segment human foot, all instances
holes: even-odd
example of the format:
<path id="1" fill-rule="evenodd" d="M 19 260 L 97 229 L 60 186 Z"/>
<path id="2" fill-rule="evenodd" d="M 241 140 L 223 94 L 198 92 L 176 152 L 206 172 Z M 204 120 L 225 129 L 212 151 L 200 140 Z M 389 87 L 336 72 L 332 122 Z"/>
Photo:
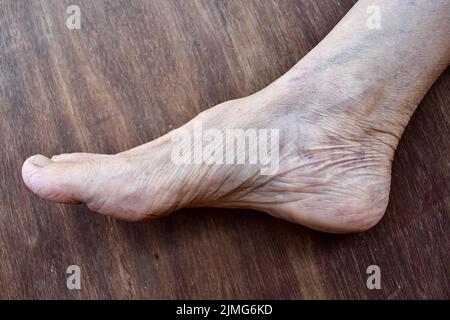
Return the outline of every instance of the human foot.
<path id="1" fill-rule="evenodd" d="M 204 130 L 211 129 L 279 129 L 279 159 L 277 172 L 272 175 L 261 175 L 262 164 L 233 165 L 219 164 L 175 164 L 172 157 L 173 144 L 172 137 L 181 130 L 175 130 L 157 140 L 117 155 L 67 154 L 51 157 L 35 156 L 28 159 L 23 165 L 23 179 L 30 189 L 43 198 L 60 202 L 84 202 L 92 210 L 118 218 L 133 221 L 162 216 L 183 207 L 205 206 L 255 209 L 320 230 L 332 232 L 346 232 L 366 230 L 376 224 L 383 215 L 387 205 L 390 183 L 390 167 L 396 145 L 405 124 L 399 118 L 397 123 L 384 124 L 380 108 L 382 89 L 376 90 L 353 87 L 352 95 L 335 93 L 341 88 L 313 75 L 311 69 L 301 67 L 292 71 L 267 88 L 249 97 L 224 103 L 202 113 L 181 129 L 193 132 L 195 124 L 201 123 Z M 312 88 L 331 92 L 318 94 L 311 92 Z"/>
<path id="2" fill-rule="evenodd" d="M 195 122 L 201 122 L 204 129 L 218 129 L 220 133 L 228 128 L 251 129 L 279 129 L 279 159 L 276 173 L 272 175 L 260 175 L 262 165 L 184 164 L 174 163 L 172 137 L 178 133 L 178 129 L 150 143 L 117 155 L 70 154 L 57 156 L 51 160 L 38 155 L 25 161 L 22 171 L 24 181 L 32 191 L 44 198 L 61 202 L 83 202 L 95 211 L 122 219 L 133 221 L 162 216 L 183 207 L 206 206 L 255 209 L 319 230 L 331 232 L 350 232 L 366 230 L 376 224 L 384 214 L 388 202 L 391 162 L 400 137 L 418 103 L 434 81 L 450 62 L 449 48 L 447 38 L 448 20 L 444 10 L 438 10 L 428 1 L 420 1 L 420 8 L 395 2 L 383 5 L 384 33 L 366 29 L 366 8 L 371 2 L 359 1 L 333 32 L 287 74 L 265 89 L 251 96 L 219 105 L 201 114 L 182 128 L 187 132 L 195 131 Z M 436 7 L 448 6 L 444 1 Z M 417 28 L 419 23 L 425 28 Z"/>

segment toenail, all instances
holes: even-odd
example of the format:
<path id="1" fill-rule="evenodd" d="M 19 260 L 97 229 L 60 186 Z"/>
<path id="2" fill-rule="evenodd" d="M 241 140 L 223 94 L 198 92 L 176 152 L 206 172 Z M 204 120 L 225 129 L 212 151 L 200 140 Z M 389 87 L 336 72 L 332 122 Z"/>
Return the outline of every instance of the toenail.
<path id="1" fill-rule="evenodd" d="M 42 155 L 34 155 L 30 160 L 31 163 L 36 166 L 41 168 L 46 166 L 52 163 L 52 161 L 46 157 Z"/>

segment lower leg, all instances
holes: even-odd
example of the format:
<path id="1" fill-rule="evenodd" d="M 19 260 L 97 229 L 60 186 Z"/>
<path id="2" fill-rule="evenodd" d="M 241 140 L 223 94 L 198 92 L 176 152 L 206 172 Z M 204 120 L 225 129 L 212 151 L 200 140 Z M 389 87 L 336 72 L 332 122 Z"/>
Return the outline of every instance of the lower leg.
<path id="1" fill-rule="evenodd" d="M 251 96 L 219 105 L 199 115 L 195 120 L 201 122 L 204 128 L 222 131 L 231 128 L 275 128 L 280 130 L 279 168 L 276 174 L 270 176 L 260 175 L 261 165 L 181 165 L 174 163 L 171 154 L 173 147 L 171 139 L 179 130 L 174 131 L 152 142 L 117 155 L 69 154 L 48 159 L 42 156 L 31 157 L 23 165 L 23 179 L 32 191 L 44 198 L 61 202 L 84 202 L 93 210 L 119 218 L 133 221 L 165 215 L 182 207 L 210 206 L 221 207 L 252 208 L 323 231 L 336 232 L 363 231 L 376 224 L 383 215 L 387 205 L 390 185 L 391 161 L 400 137 L 412 114 L 425 93 L 450 61 L 449 37 L 450 25 L 447 18 L 450 8 L 448 1 L 380 1 L 382 30 L 368 30 L 366 22 L 366 7 L 378 1 L 360 1 L 327 37 L 292 69 L 270 86 Z M 194 121 L 182 127 L 188 132 L 194 132 Z"/>

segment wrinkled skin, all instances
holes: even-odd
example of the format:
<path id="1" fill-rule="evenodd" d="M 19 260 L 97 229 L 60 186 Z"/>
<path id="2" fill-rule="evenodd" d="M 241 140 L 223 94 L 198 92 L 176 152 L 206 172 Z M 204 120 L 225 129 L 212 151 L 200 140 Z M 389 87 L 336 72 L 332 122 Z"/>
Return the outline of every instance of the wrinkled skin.
<path id="1" fill-rule="evenodd" d="M 337 105 L 308 94 L 308 88 L 298 90 L 296 83 L 297 79 L 281 79 L 281 81 L 250 97 L 224 103 L 202 113 L 195 120 L 201 120 L 205 128 L 280 128 L 280 161 L 278 173 L 274 175 L 260 175 L 260 165 L 179 165 L 172 162 L 170 157 L 172 144 L 169 134 L 147 144 L 117 155 L 70 154 L 53 157 L 50 165 L 36 170 L 29 160 L 24 167 L 24 178 L 28 186 L 40 196 L 62 202 L 80 201 L 86 203 L 92 210 L 126 220 L 139 220 L 163 215 L 185 206 L 210 206 L 258 209 L 288 220 L 322 230 L 338 232 L 364 230 L 376 224 L 384 213 L 388 200 L 390 181 L 390 169 L 394 148 L 398 140 L 395 133 L 382 132 L 366 121 L 366 114 L 357 115 L 345 111 L 350 108 L 376 108 L 360 105 L 368 102 L 344 99 Z M 184 127 L 193 131 L 191 122 Z"/>
<path id="2" fill-rule="evenodd" d="M 194 121 L 202 121 L 204 129 L 249 128 L 274 128 L 280 130 L 279 171 L 274 175 L 260 175 L 260 165 L 176 165 L 171 160 L 171 133 L 149 143 L 116 155 L 103 155 L 78 153 L 55 156 L 51 159 L 38 155 L 25 160 L 22 172 L 25 183 L 33 192 L 46 199 L 68 203 L 83 202 L 92 210 L 124 220 L 136 221 L 163 216 L 183 207 L 205 206 L 254 209 L 319 230 L 338 233 L 363 231 L 372 227 L 382 218 L 388 203 L 391 175 L 391 164 L 397 144 L 410 118 L 421 99 L 435 80 L 448 64 L 450 59 L 448 37 L 444 36 L 450 28 L 447 17 L 450 5 L 440 0 L 432 2 L 420 0 L 414 3 L 422 7 L 418 11 L 395 1 L 384 4 L 384 11 L 393 15 L 384 26 L 388 30 L 414 30 L 414 34 L 406 36 L 404 32 L 375 34 L 363 29 L 349 32 L 354 25 L 363 25 L 366 1 L 360 1 L 328 37 L 286 74 L 266 88 L 248 97 L 223 103 L 200 114 L 182 128 L 192 132 Z M 414 24 L 420 19 L 423 29 L 416 28 Z M 422 45 L 421 39 L 427 41 L 427 46 Z M 396 43 L 396 50 L 392 50 L 392 43 Z"/>

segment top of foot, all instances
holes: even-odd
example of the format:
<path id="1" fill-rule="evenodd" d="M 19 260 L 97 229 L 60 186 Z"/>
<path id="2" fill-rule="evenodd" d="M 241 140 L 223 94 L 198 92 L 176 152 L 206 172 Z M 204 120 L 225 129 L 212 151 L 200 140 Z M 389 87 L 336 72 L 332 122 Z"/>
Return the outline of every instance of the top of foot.
<path id="1" fill-rule="evenodd" d="M 224 103 L 202 113 L 186 125 L 156 140 L 131 150 L 115 155 L 104 155 L 77 153 L 55 156 L 50 159 L 40 155 L 29 158 L 23 165 L 23 178 L 29 188 L 43 198 L 61 202 L 85 202 L 92 210 L 118 218 L 133 221 L 159 217 L 184 207 L 206 206 L 256 209 L 318 230 L 332 232 L 353 232 L 367 230 L 380 220 L 386 209 L 390 186 L 390 170 L 393 154 L 402 129 L 402 119 L 384 119 L 380 110 L 380 92 L 354 89 L 353 93 L 339 96 L 334 87 L 327 88 L 327 83 L 320 83 L 321 94 L 315 94 L 311 88 L 319 83 L 298 84 L 299 78 L 287 75 L 265 89 L 249 97 Z M 256 151 L 249 146 L 242 152 L 247 152 L 246 164 L 221 164 L 214 160 L 195 159 L 192 164 L 173 161 L 174 138 L 190 134 L 195 149 L 194 133 L 200 128 L 204 132 L 223 136 L 223 152 L 233 152 L 235 145 L 226 140 L 226 129 L 252 130 L 258 134 L 260 129 L 275 130 L 279 133 L 277 145 L 268 145 L 273 154 L 278 153 L 275 171 L 268 174 L 260 174 L 266 165 L 260 162 L 249 164 L 248 155 Z M 208 150 L 212 137 L 206 137 L 201 146 Z"/>

